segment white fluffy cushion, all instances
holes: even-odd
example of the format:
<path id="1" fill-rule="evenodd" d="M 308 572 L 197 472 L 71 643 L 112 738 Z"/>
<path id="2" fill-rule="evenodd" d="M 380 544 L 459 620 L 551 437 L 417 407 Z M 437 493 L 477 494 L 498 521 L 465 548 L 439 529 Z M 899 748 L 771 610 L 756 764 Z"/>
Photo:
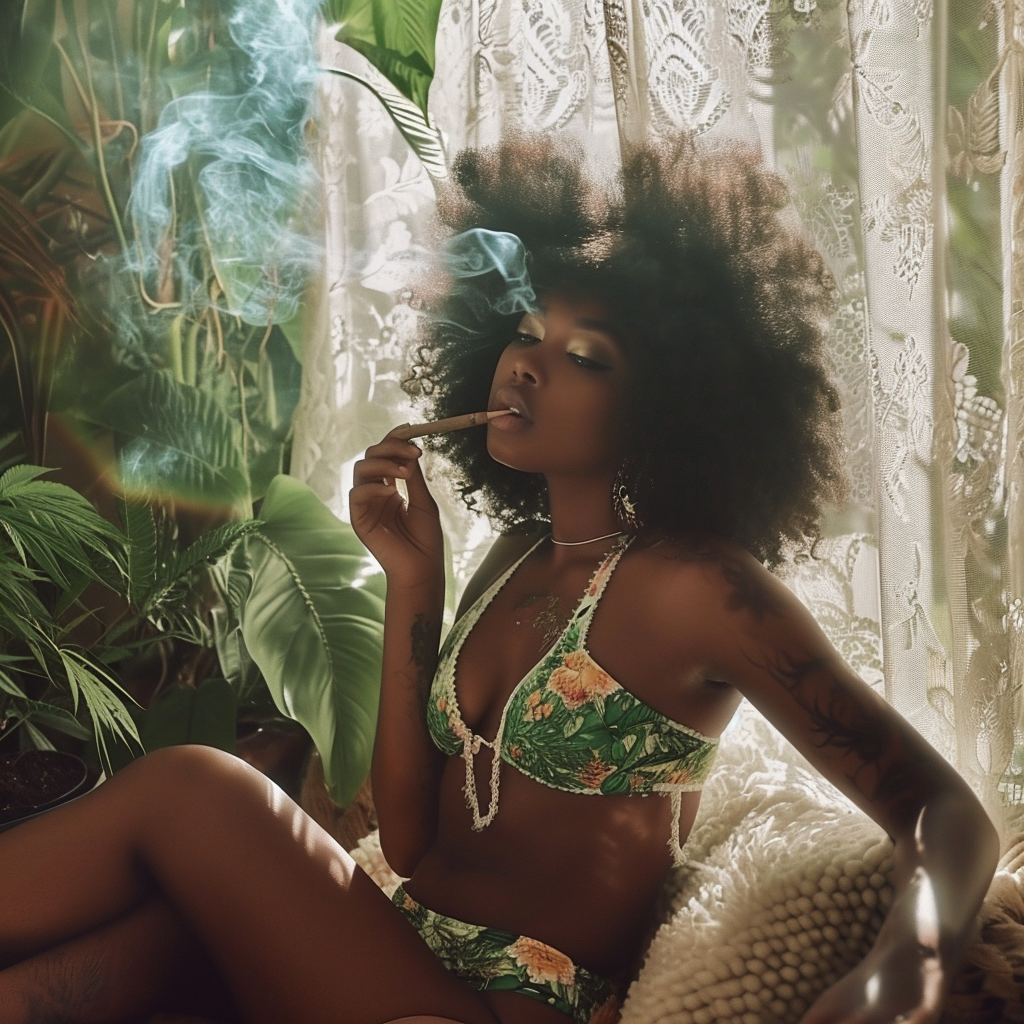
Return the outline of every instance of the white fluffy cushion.
<path id="1" fill-rule="evenodd" d="M 848 971 L 869 950 L 891 900 L 892 847 L 882 830 L 825 781 L 761 718 L 750 711 L 724 735 L 716 765 L 705 787 L 699 814 L 685 848 L 688 863 L 673 875 L 668 888 L 669 916 L 652 941 L 641 972 L 628 992 L 621 1024 L 780 1024 L 797 1021 L 819 992 Z M 352 850 L 355 860 L 390 893 L 399 882 L 384 862 L 375 833 Z"/>
<path id="2" fill-rule="evenodd" d="M 827 783 L 765 722 L 750 714 L 724 736 L 718 761 L 705 789 L 699 814 L 685 850 L 689 861 L 672 879 L 671 913 L 652 941 L 641 972 L 630 989 L 622 1014 L 622 1024 L 773 1024 L 798 1020 L 816 996 L 854 966 L 869 950 L 891 900 L 892 846 L 882 830 Z"/>

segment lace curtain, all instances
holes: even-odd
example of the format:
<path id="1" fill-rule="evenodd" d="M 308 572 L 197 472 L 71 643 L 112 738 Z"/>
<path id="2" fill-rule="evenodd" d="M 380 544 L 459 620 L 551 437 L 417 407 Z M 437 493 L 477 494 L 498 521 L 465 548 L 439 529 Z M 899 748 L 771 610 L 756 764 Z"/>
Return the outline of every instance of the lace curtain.
<path id="1" fill-rule="evenodd" d="M 830 517 L 817 557 L 794 564 L 790 580 L 846 659 L 944 753 L 977 790 L 995 818 L 1024 799 L 1024 761 L 1014 761 L 1024 663 L 1024 0 L 556 0 L 447 0 L 441 14 L 431 108 L 449 151 L 495 142 L 506 125 L 561 132 L 581 140 L 596 168 L 613 173 L 622 143 L 684 129 L 752 140 L 790 183 L 803 222 L 831 263 L 841 295 L 829 342 L 842 390 L 853 491 L 847 507 Z M 403 254 L 429 240 L 434 188 L 374 97 L 357 85 L 333 77 L 323 85 L 318 145 L 323 173 L 327 268 L 307 335 L 303 397 L 296 424 L 292 469 L 344 517 L 352 460 L 410 412 L 399 388 L 415 326 Z M 456 580 L 463 582 L 487 546 L 488 528 L 455 506 L 437 479 Z M 374 77 L 367 63 L 324 33 L 323 62 Z"/>

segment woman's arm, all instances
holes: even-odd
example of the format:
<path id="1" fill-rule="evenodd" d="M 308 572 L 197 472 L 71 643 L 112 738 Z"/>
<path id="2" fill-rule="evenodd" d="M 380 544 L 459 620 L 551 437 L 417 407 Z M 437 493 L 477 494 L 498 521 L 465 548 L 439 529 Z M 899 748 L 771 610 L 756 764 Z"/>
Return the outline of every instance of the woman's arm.
<path id="1" fill-rule="evenodd" d="M 425 712 L 429 689 L 436 666 L 444 600 L 443 544 L 437 507 L 422 476 L 418 461 L 421 451 L 413 443 L 387 437 L 367 450 L 366 457 L 355 465 L 350 500 L 353 530 L 383 567 L 387 580 L 381 690 L 371 776 L 383 852 L 390 866 L 401 875 L 409 877 L 435 838 L 438 810 L 437 803 L 444 756 L 431 742 L 426 725 Z M 409 497 L 407 506 L 395 486 L 395 478 L 405 479 Z"/>
<path id="2" fill-rule="evenodd" d="M 707 678 L 722 678 L 735 685 L 828 778 L 886 830 L 895 843 L 896 899 L 870 954 L 853 973 L 823 995 L 805 1017 L 805 1024 L 845 1021 L 858 1012 L 857 1020 L 887 1022 L 902 1014 L 917 1024 L 938 1020 L 941 995 L 959 964 L 998 859 L 998 834 L 968 785 L 910 725 L 844 663 L 807 610 L 784 585 L 745 552 L 722 547 L 701 562 L 703 612 L 708 659 Z"/>
<path id="3" fill-rule="evenodd" d="M 426 704 L 437 661 L 444 596 L 443 572 L 438 580 L 407 586 L 388 584 L 386 601 L 381 693 L 371 772 L 374 802 L 379 824 L 382 850 L 390 866 L 402 877 L 410 877 L 435 838 L 438 811 L 438 793 L 445 757 L 431 741 L 426 725 Z"/>

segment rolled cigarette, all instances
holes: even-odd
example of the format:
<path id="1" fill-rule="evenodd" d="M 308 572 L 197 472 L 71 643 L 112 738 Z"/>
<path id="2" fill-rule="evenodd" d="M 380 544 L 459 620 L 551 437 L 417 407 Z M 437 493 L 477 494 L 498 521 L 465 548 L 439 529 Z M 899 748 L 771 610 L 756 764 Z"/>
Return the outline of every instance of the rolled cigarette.
<path id="1" fill-rule="evenodd" d="M 501 416 L 512 414 L 512 410 L 505 409 L 465 414 L 430 422 L 415 424 L 403 424 L 390 431 L 390 436 L 405 440 L 410 440 L 420 436 L 444 433 L 484 424 L 491 419 Z"/>

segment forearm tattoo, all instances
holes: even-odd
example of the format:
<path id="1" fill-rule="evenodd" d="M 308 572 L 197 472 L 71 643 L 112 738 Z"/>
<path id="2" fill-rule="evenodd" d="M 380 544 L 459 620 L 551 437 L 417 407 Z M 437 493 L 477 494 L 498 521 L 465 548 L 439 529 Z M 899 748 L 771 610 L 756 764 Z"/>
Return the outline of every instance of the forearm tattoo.
<path id="1" fill-rule="evenodd" d="M 874 694 L 853 691 L 834 671 L 832 658 L 824 656 L 804 657 L 771 647 L 769 641 L 758 656 L 747 655 L 747 660 L 786 690 L 807 715 L 815 745 L 841 753 L 846 764 L 845 776 L 853 787 L 882 811 L 888 821 L 899 822 L 918 812 L 928 781 L 923 765 L 927 757 L 926 747 L 906 740 L 906 734 L 883 706 L 876 705 Z M 677 553 L 683 559 L 712 563 L 728 587 L 724 605 L 730 612 L 743 611 L 760 626 L 770 617 L 786 618 L 785 594 L 771 584 L 760 567 L 709 538 L 691 538 Z"/>
<path id="2" fill-rule="evenodd" d="M 411 659 L 415 674 L 414 692 L 419 712 L 425 718 L 427 701 L 437 662 L 437 626 L 430 617 L 424 613 L 418 613 L 411 627 L 410 633 Z"/>
<path id="3" fill-rule="evenodd" d="M 819 657 L 799 659 L 782 652 L 773 652 L 756 659 L 748 656 L 749 661 L 772 678 L 793 697 L 809 718 L 817 747 L 833 747 L 849 756 L 855 766 L 843 774 L 858 791 L 898 821 L 916 813 L 921 802 L 923 752 L 908 749 L 898 728 L 880 708 L 872 707 L 871 697 L 858 698 L 829 670 L 830 659 Z"/>

